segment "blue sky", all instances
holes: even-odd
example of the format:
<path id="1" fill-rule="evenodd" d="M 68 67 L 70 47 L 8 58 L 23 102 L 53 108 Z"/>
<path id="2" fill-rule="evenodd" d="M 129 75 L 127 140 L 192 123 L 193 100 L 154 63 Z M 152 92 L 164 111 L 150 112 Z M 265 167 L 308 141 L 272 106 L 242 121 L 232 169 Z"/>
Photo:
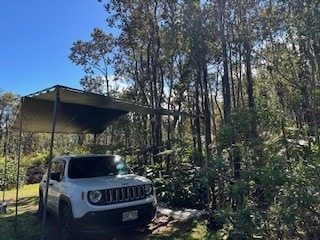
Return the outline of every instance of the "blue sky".
<path id="1" fill-rule="evenodd" d="M 5 92 L 9 91 L 24 96 L 58 84 L 81 89 L 79 82 L 81 78 L 84 74 L 81 67 L 74 64 L 67 58 L 70 53 L 70 48 L 75 40 L 89 40 L 91 31 L 95 27 L 99 27 L 108 32 L 109 30 L 105 21 L 106 15 L 103 5 L 96 0 L 54 0 L 50 1 L 44 0 L 1 0 L 0 7 L 0 28 L 1 32 L 0 43 L 0 90 Z"/>

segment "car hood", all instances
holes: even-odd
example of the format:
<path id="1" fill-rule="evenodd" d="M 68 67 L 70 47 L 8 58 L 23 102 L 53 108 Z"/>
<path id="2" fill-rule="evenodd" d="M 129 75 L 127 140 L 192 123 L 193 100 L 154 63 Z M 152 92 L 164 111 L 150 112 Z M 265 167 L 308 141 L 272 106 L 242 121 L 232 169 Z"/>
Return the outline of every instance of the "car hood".
<path id="1" fill-rule="evenodd" d="M 84 188 L 88 190 L 97 190 L 115 188 L 130 186 L 140 185 L 145 184 L 150 184 L 151 182 L 150 180 L 144 177 L 132 174 L 127 174 L 129 175 L 118 175 L 110 176 L 98 177 L 90 178 L 74 179 L 70 179 L 69 181 Z"/>

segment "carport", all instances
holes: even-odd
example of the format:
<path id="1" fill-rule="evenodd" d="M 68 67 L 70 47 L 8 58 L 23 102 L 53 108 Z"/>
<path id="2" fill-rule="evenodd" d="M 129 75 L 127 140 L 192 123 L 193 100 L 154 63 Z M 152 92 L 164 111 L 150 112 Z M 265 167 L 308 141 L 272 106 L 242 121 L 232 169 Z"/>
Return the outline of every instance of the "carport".
<path id="1" fill-rule="evenodd" d="M 49 155 L 48 170 L 50 171 L 51 161 L 52 157 L 55 133 L 72 133 L 85 134 L 83 133 L 97 134 L 102 133 L 105 129 L 114 120 L 125 114 L 132 112 L 142 114 L 184 116 L 192 116 L 178 111 L 167 110 L 162 108 L 153 108 L 128 102 L 102 95 L 83 91 L 63 86 L 57 85 L 21 98 L 20 108 L 12 128 L 20 133 L 17 181 L 16 194 L 15 231 L 17 228 L 18 201 L 19 176 L 21 153 L 21 140 L 22 132 L 34 132 L 51 133 L 50 151 Z M 45 201 L 43 214 L 41 239 L 44 239 L 46 220 L 47 196 L 49 184 L 49 172 L 46 187 Z"/>

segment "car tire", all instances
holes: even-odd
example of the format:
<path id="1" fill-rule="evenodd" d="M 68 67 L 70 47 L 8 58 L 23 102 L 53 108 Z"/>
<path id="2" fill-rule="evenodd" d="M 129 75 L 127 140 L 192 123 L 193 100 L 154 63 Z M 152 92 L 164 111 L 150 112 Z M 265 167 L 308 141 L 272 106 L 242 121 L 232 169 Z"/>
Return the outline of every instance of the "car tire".
<path id="1" fill-rule="evenodd" d="M 43 196 L 42 192 L 39 193 L 38 206 L 38 215 L 42 220 L 43 216 L 43 211 L 44 207 L 43 200 Z"/>
<path id="2" fill-rule="evenodd" d="M 63 204 L 61 208 L 59 213 L 60 217 L 60 221 L 61 239 L 64 240 L 69 240 L 72 238 L 73 232 L 73 226 L 72 215 L 70 207 L 66 204 Z"/>

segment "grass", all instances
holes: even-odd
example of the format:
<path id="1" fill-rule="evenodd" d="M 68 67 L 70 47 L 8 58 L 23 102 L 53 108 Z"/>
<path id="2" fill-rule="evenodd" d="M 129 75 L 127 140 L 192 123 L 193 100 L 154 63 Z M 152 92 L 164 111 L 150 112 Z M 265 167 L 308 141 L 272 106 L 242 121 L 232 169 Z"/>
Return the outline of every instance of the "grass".
<path id="1" fill-rule="evenodd" d="M 38 184 L 34 184 L 25 186 L 19 190 L 19 195 L 17 218 L 15 217 L 16 215 L 15 201 L 16 197 L 16 190 L 5 191 L 5 200 L 7 203 L 7 214 L 1 213 L 0 216 L 0 240 L 8 240 L 19 239 L 24 240 L 35 239 L 39 239 L 39 235 L 41 224 L 40 219 L 36 217 L 36 214 L 38 202 Z M 4 193 L 0 190 L 1 199 Z"/>
<path id="2" fill-rule="evenodd" d="M 38 184 L 32 184 L 19 189 L 19 195 L 17 220 L 15 216 L 15 206 L 16 190 L 12 190 L 5 192 L 5 200 L 8 204 L 6 214 L 0 212 L 0 240 L 27 240 L 40 239 L 42 222 L 37 215 L 38 201 Z M 123 239 L 130 240 L 186 240 L 209 239 L 217 239 L 211 233 L 207 231 L 205 220 L 191 220 L 183 222 L 178 222 L 172 219 L 162 216 L 153 224 L 147 230 L 143 229 L 123 231 L 119 233 L 114 233 L 106 235 L 96 235 L 83 238 L 86 239 L 94 239 L 98 240 L 107 239 L 114 239 L 119 240 Z M 51 217 L 49 217 L 47 221 L 45 234 L 47 240 L 58 240 L 58 224 L 56 220 Z M 3 192 L 0 191 L 1 199 Z M 17 221 L 16 230 L 15 228 L 15 223 Z"/>
<path id="3" fill-rule="evenodd" d="M 26 185 L 20 189 L 19 190 L 19 198 L 37 197 L 39 189 L 39 184 L 29 184 L 31 185 Z M 16 191 L 14 188 L 13 190 L 7 191 L 5 193 L 5 200 L 8 201 L 15 201 L 16 195 Z M 3 193 L 4 192 L 0 191 L 1 196 L 2 198 Z"/>

